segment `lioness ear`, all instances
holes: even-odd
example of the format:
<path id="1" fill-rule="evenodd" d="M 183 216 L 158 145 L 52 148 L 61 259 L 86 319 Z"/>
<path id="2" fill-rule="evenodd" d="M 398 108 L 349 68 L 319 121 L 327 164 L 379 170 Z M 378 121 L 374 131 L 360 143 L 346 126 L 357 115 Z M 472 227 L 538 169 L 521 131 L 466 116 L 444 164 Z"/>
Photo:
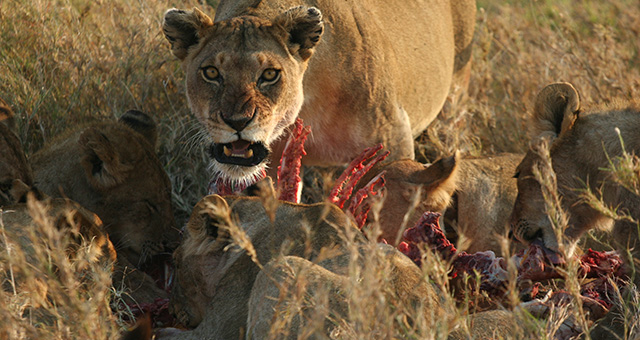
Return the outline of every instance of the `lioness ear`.
<path id="1" fill-rule="evenodd" d="M 291 53 L 295 55 L 299 55 L 304 62 L 309 59 L 313 53 L 315 47 L 318 43 L 323 32 L 322 14 L 317 8 L 313 7 L 298 6 L 290 9 L 280 15 L 274 20 L 274 24 L 284 29 L 288 34 L 288 46 Z"/>
<path id="2" fill-rule="evenodd" d="M 578 91 L 569 83 L 554 83 L 547 86 L 541 90 L 536 99 L 535 103 L 533 116 L 534 122 L 534 131 L 537 136 L 544 134 L 549 134 L 555 137 L 571 129 L 578 117 L 580 109 L 580 101 Z"/>
<path id="3" fill-rule="evenodd" d="M 129 110 L 122 115 L 118 121 L 125 124 L 134 130 L 139 133 L 148 140 L 151 145 L 155 147 L 157 139 L 157 126 L 153 118 L 146 114 L 140 111 L 136 110 Z"/>
<path id="4" fill-rule="evenodd" d="M 459 153 L 457 152 L 449 157 L 442 158 L 414 175 L 413 181 L 417 183 L 422 183 L 427 202 L 426 203 L 435 210 L 440 210 L 446 208 L 449 204 L 457 185 L 457 180 Z"/>
<path id="5" fill-rule="evenodd" d="M 132 168 L 121 163 L 118 153 L 112 144 L 106 136 L 95 128 L 91 127 L 82 132 L 78 142 L 81 146 L 84 153 L 81 163 L 84 169 L 90 184 L 99 190 L 104 190 L 120 183 L 125 179 L 126 173 Z"/>
<path id="6" fill-rule="evenodd" d="M 167 11 L 164 16 L 163 27 L 163 31 L 167 40 L 171 43 L 171 49 L 173 54 L 177 57 L 182 60 L 188 55 L 189 48 L 197 44 L 204 35 L 207 28 L 213 26 L 213 22 L 211 18 L 195 7 L 190 11 L 180 10 L 173 8 Z"/>

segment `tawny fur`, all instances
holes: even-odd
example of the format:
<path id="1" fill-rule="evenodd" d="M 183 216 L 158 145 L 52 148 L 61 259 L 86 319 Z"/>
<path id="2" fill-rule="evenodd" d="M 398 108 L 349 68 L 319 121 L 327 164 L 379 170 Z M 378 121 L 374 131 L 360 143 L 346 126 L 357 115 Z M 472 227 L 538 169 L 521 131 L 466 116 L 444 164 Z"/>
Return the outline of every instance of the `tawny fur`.
<path id="1" fill-rule="evenodd" d="M 350 265 L 375 271 L 381 281 L 380 292 L 390 301 L 417 310 L 424 307 L 424 313 L 416 313 L 416 318 L 424 317 L 426 322 L 453 323 L 447 316 L 455 314 L 442 303 L 443 293 L 436 285 L 428 281 L 417 266 L 391 246 L 367 242 L 345 214 L 335 206 L 326 203 L 310 205 L 285 203 L 277 204 L 273 215 L 266 211 L 264 197 L 222 197 L 214 195 L 205 197 L 195 208 L 188 223 L 184 241 L 174 255 L 177 269 L 176 280 L 171 301 L 171 309 L 183 323 L 196 329 L 188 331 L 165 329 L 158 333 L 158 339 L 236 339 L 244 333 L 247 339 L 266 339 L 276 331 L 276 338 L 296 339 L 302 333 L 324 339 L 347 322 L 350 299 L 345 293 L 349 288 Z M 509 332 L 497 319 L 488 315 L 476 324 L 479 329 Z M 286 304 L 297 296 L 305 296 L 302 309 L 287 310 Z M 238 248 L 238 230 L 242 231 L 253 246 Z M 304 308 L 320 304 L 328 308 Z"/>
<path id="2" fill-rule="evenodd" d="M 20 141 L 14 131 L 14 114 L 10 107 L 0 98 L 0 207 L 16 203 L 22 199 L 24 195 L 33 184 L 33 176 L 31 168 L 28 163 Z"/>
<path id="3" fill-rule="evenodd" d="M 541 143 L 548 143 L 552 166 L 557 182 L 557 189 L 561 199 L 562 208 L 569 214 L 568 225 L 564 233 L 565 241 L 571 250 L 579 238 L 590 229 L 613 226 L 609 239 L 619 248 L 621 254 L 631 253 L 631 258 L 626 258 L 626 266 L 631 267 L 632 261 L 637 268 L 640 257 L 640 247 L 637 223 L 622 220 L 614 221 L 583 201 L 578 190 L 587 188 L 600 196 L 605 205 L 626 213 L 636 220 L 640 220 L 640 197 L 614 182 L 610 171 L 604 170 L 610 167 L 610 162 L 617 164 L 616 158 L 622 156 L 623 149 L 620 138 L 624 141 L 626 151 L 635 155 L 640 154 L 640 107 L 637 102 L 616 102 L 612 105 L 585 109 L 580 108 L 579 96 L 573 85 L 566 83 L 555 83 L 544 88 L 537 97 L 533 117 L 536 122 L 538 136 L 533 137 L 531 148 L 517 168 L 518 195 L 512 213 L 510 223 L 515 236 L 527 243 L 540 238 L 547 247 L 558 251 L 559 244 L 546 212 L 540 184 L 535 180 L 533 170 L 541 161 Z M 619 336 L 624 335 L 621 323 L 614 325 L 609 324 L 603 327 L 612 327 Z M 597 338 L 606 338 L 612 336 L 603 331 Z M 616 318 L 616 312 L 611 312 L 611 319 Z M 640 283 L 636 274 L 635 283 Z"/>
<path id="4" fill-rule="evenodd" d="M 368 220 L 375 223 L 377 217 L 381 231 L 380 237 L 393 244 L 399 243 L 403 230 L 413 226 L 424 212 L 429 211 L 443 213 L 443 223 L 449 236 L 458 240 L 457 248 L 470 252 L 492 250 L 498 254 L 503 254 L 502 238 L 507 236 L 509 216 L 516 196 L 516 181 L 512 178 L 517 164 L 523 157 L 514 153 L 478 158 L 462 158 L 457 155 L 441 159 L 430 165 L 426 165 L 410 160 L 401 160 L 387 163 L 377 167 L 359 183 L 366 183 L 373 175 L 386 170 L 384 196 L 378 217 L 371 213 Z M 418 190 L 421 196 L 417 197 Z"/>
<path id="5" fill-rule="evenodd" d="M 7 240 L 14 243 L 10 246 L 18 246 L 30 256 L 33 247 L 30 243 L 29 233 L 40 233 L 49 228 L 55 228 L 59 231 L 63 231 L 70 238 L 69 247 L 66 251 L 70 258 L 75 256 L 75 252 L 80 245 L 87 246 L 90 242 L 95 250 L 92 262 L 111 269 L 116 259 L 116 252 L 106 233 L 102 222 L 97 215 L 87 210 L 77 203 L 68 199 L 58 198 L 39 201 L 31 197 L 27 203 L 21 203 L 3 207 L 0 216 L 3 226 L 3 232 Z M 0 243 L 3 248 L 8 245 Z M 45 249 L 51 245 L 44 244 Z"/>
<path id="6" fill-rule="evenodd" d="M 468 78 L 475 18 L 475 1 L 428 1 L 424 3 L 394 2 L 375 0 L 341 2 L 328 0 L 314 1 L 220 1 L 214 21 L 197 9 L 189 11 L 171 9 L 165 15 L 163 29 L 172 46 L 172 53 L 181 60 L 185 72 L 187 96 L 191 109 L 214 143 L 229 143 L 239 138 L 268 145 L 272 148 L 270 171 L 274 172 L 284 144 L 282 134 L 298 115 L 313 129 L 305 147 L 308 154 L 302 161 L 308 165 L 344 165 L 366 148 L 381 143 L 392 152 L 391 159 L 414 158 L 413 138 L 420 134 L 440 111 L 453 83 L 465 89 Z M 215 169 L 236 180 L 255 174 L 255 169 L 215 162 Z M 281 70 L 281 80 L 269 86 L 259 85 L 260 76 L 267 67 Z M 223 81 L 205 81 L 201 69 L 206 66 L 215 66 Z M 224 122 L 222 118 L 234 120 L 252 119 L 240 133 Z"/>
<path id="7" fill-rule="evenodd" d="M 155 124 L 149 116 L 137 111 L 129 111 L 122 116 L 119 121 L 94 124 L 69 132 L 54 140 L 32 157 L 36 188 L 53 197 L 68 197 L 100 216 L 118 253 L 118 270 L 114 273 L 115 282 L 119 284 L 124 281 L 126 286 L 133 290 L 138 302 L 152 302 L 157 297 L 166 297 L 166 293 L 155 286 L 151 278 L 137 270 L 157 254 L 165 252 L 176 247 L 179 235 L 174 220 L 171 201 L 171 185 L 168 177 L 156 155 L 152 144 L 155 140 Z"/>

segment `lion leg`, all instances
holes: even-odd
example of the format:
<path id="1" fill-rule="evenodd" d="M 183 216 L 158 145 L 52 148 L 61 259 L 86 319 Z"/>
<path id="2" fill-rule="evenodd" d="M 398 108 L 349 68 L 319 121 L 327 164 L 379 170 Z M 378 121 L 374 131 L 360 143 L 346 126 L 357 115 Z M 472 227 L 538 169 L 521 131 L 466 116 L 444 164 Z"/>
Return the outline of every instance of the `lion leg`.
<path id="1" fill-rule="evenodd" d="M 300 334 L 318 334 L 321 338 L 329 334 L 335 326 L 330 320 L 339 320 L 345 317 L 348 307 L 346 298 L 340 290 L 340 286 L 345 288 L 347 279 L 305 259 L 294 256 L 287 256 L 282 258 L 275 259 L 268 263 L 258 275 L 254 284 L 249 301 L 249 308 L 246 339 L 297 339 Z"/>
<path id="2" fill-rule="evenodd" d="M 377 110 L 389 111 L 388 114 L 379 115 L 386 118 L 381 122 L 379 121 L 373 126 L 378 125 L 377 129 L 381 139 L 377 141 L 372 140 L 367 147 L 375 146 L 379 143 L 383 144 L 385 150 L 392 151 L 386 160 L 389 161 L 404 159 L 415 159 L 414 142 L 414 136 L 412 130 L 409 116 L 406 110 L 403 109 L 399 102 L 392 106 L 388 105 Z M 392 116 L 389 118 L 386 117 L 388 115 Z"/>
<path id="3" fill-rule="evenodd" d="M 466 99 L 467 91 L 470 79 L 472 59 L 472 50 L 476 16 L 476 5 L 475 0 L 459 0 L 451 2 L 452 10 L 452 19 L 454 23 L 455 54 L 453 82 L 450 93 L 451 104 L 448 99 L 445 105 L 449 105 L 453 107 L 461 103 Z"/>

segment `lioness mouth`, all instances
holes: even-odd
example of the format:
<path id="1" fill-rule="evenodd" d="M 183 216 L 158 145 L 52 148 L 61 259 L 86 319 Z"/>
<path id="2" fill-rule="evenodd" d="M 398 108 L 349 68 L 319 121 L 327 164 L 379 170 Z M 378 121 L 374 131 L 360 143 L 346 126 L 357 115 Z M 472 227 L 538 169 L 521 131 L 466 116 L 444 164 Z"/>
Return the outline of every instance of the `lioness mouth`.
<path id="1" fill-rule="evenodd" d="M 259 164 L 268 156 L 269 152 L 267 148 L 260 142 L 251 142 L 241 139 L 230 143 L 220 144 L 212 143 L 210 147 L 210 155 L 217 161 L 221 163 L 238 165 L 243 166 L 254 166 Z"/>

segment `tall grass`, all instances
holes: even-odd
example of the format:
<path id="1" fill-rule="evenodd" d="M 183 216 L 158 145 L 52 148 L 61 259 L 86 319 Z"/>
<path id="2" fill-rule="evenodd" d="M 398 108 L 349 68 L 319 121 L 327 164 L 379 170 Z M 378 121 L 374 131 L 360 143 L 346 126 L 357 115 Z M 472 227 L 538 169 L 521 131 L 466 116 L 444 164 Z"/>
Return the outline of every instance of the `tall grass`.
<path id="1" fill-rule="evenodd" d="M 111 339 L 118 336 L 119 331 L 109 305 L 112 263 L 94 240 L 80 233 L 83 228 L 78 219 L 45 203 L 31 200 L 27 204 L 17 205 L 0 210 L 0 279 L 3 285 L 0 294 L 0 339 Z"/>
<path id="2" fill-rule="evenodd" d="M 170 53 L 160 27 L 163 13 L 170 7 L 188 8 L 196 6 L 211 14 L 214 9 L 204 1 L 80 0 L 1 0 L 0 8 L 0 96 L 12 106 L 18 117 L 19 135 L 29 156 L 65 129 L 96 120 L 113 119 L 129 109 L 135 108 L 155 116 L 160 125 L 158 151 L 172 182 L 176 216 L 179 223 L 184 223 L 192 208 L 204 193 L 209 176 L 206 170 L 207 156 L 199 140 L 200 129 L 188 109 L 184 93 L 183 73 L 178 62 Z M 583 103 L 606 103 L 615 98 L 639 98 L 640 92 L 640 4 L 637 0 L 587 1 L 514 0 L 502 2 L 479 0 L 472 73 L 467 101 L 455 105 L 450 113 L 439 117 L 417 143 L 422 158 L 429 159 L 451 154 L 457 149 L 473 155 L 501 152 L 524 152 L 528 146 L 527 115 L 539 90 L 549 82 L 570 81 L 580 91 Z M 42 299 L 42 291 L 69 293 L 61 282 L 46 278 L 39 287 L 30 287 L 21 295 L 2 292 L 1 321 L 0 333 L 10 338 L 75 338 L 104 339 L 113 337 L 115 326 L 103 307 L 107 297 L 100 292 L 55 302 L 70 318 L 55 323 L 54 327 L 35 325 L 23 317 L 27 300 Z M 384 329 L 398 324 L 385 319 L 399 320 L 403 310 L 383 311 L 362 309 L 352 330 L 369 334 L 403 334 L 399 329 Z M 560 316 L 545 323 L 524 314 L 520 320 L 523 338 L 551 338 Z M 69 309 L 94 302 L 100 308 L 84 310 L 88 323 L 74 324 L 75 313 Z M 27 265 L 5 249 L 2 264 L 9 263 L 22 270 L 42 270 Z M 443 268 L 434 265 L 424 270 L 435 282 L 446 284 Z M 454 319 L 467 320 L 467 311 L 448 300 L 443 303 L 452 310 Z M 382 299 L 372 284 L 360 286 L 373 291 L 356 291 L 364 299 Z M 373 265 L 361 271 L 359 278 L 375 282 L 377 270 Z M 433 336 L 438 337 L 441 325 L 418 325 L 433 328 Z M 636 160 L 630 176 L 638 180 Z"/>

